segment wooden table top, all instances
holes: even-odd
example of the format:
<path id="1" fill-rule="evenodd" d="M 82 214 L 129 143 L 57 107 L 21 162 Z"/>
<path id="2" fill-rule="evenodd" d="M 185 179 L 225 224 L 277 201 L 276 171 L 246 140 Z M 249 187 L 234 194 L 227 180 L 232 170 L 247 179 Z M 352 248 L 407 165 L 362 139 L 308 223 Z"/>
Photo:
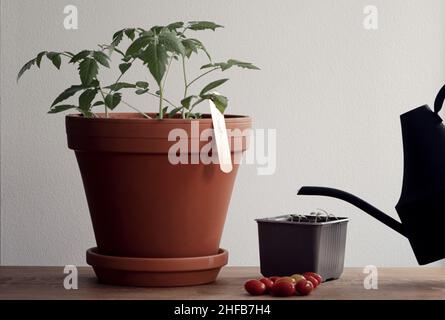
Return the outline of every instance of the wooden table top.
<path id="1" fill-rule="evenodd" d="M 87 267 L 78 268 L 79 277 L 78 290 L 66 290 L 63 286 L 63 267 L 9 267 L 1 266 L 0 271 L 0 299 L 143 299 L 153 300 L 157 299 L 170 300 L 180 299 L 231 300 L 260 299 L 278 299 L 270 296 L 251 297 L 245 293 L 243 287 L 244 282 L 248 279 L 260 277 L 258 267 L 227 267 L 222 270 L 217 281 L 213 284 L 191 287 L 169 288 L 146 288 L 122 287 L 103 285 L 98 283 L 91 268 Z M 287 299 L 319 299 L 323 300 L 342 299 L 445 299 L 445 268 L 378 268 L 378 290 L 365 289 L 363 283 L 366 276 L 361 268 L 346 268 L 341 279 L 324 283 L 314 291 L 312 295 L 305 297 L 295 296 Z"/>

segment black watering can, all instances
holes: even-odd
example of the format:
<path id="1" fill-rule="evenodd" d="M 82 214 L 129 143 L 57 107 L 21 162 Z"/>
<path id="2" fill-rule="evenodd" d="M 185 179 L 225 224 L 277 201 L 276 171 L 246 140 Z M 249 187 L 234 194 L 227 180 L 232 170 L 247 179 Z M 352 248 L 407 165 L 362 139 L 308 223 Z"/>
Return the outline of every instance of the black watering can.
<path id="1" fill-rule="evenodd" d="M 337 198 L 350 203 L 364 211 L 386 225 L 408 238 L 419 264 L 424 265 L 445 258 L 445 127 L 438 113 L 442 107 L 445 97 L 445 85 L 439 92 L 436 98 L 434 112 L 426 105 L 414 109 L 400 116 L 402 132 L 404 155 L 404 161 L 403 184 L 400 198 L 396 206 L 397 211 L 402 223 L 397 221 L 363 200 L 351 194 L 340 190 L 324 187 L 304 186 L 299 190 L 298 195 L 317 195 Z"/>

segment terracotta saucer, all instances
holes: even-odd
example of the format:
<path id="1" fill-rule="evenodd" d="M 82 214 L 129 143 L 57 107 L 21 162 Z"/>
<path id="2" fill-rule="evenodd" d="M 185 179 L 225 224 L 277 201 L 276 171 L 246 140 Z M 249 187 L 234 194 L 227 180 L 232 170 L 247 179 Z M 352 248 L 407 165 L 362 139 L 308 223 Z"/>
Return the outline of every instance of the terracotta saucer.
<path id="1" fill-rule="evenodd" d="M 106 284 L 132 286 L 161 287 L 178 286 L 185 286 L 205 284 L 215 281 L 218 274 L 222 267 L 228 263 L 228 251 L 224 249 L 220 249 L 218 254 L 210 256 L 194 257 L 190 258 L 137 258 L 110 256 L 99 254 L 97 248 L 92 248 L 87 251 L 86 255 L 87 263 L 92 266 L 100 282 Z"/>

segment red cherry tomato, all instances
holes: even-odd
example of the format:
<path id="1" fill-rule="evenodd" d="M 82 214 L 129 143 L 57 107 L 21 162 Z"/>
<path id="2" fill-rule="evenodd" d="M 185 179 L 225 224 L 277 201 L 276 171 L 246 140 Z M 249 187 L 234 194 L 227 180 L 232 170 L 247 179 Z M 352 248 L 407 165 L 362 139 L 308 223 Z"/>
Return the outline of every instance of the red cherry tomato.
<path id="1" fill-rule="evenodd" d="M 310 281 L 306 280 L 301 280 L 297 283 L 296 288 L 296 290 L 299 294 L 304 296 L 308 295 L 313 291 L 314 287 L 312 283 Z"/>
<path id="2" fill-rule="evenodd" d="M 281 282 L 275 283 L 273 287 L 272 288 L 272 294 L 275 296 L 282 297 L 286 297 L 291 296 L 295 294 L 295 285 L 290 282 L 282 281 L 284 282 Z"/>
<path id="3" fill-rule="evenodd" d="M 282 277 L 278 279 L 274 282 L 275 284 L 283 282 L 288 282 L 294 285 L 296 284 L 296 279 L 295 279 L 292 277 Z"/>
<path id="4" fill-rule="evenodd" d="M 266 285 L 266 292 L 270 292 L 274 284 L 274 283 L 271 279 L 267 278 L 263 278 L 259 280 Z"/>
<path id="5" fill-rule="evenodd" d="M 306 278 L 306 280 L 310 281 L 312 284 L 314 288 L 314 289 L 318 287 L 319 283 L 317 279 L 314 277 L 310 275 L 307 275 Z"/>
<path id="6" fill-rule="evenodd" d="M 246 291 L 250 294 L 255 296 L 264 294 L 266 291 L 266 285 L 262 282 L 258 280 L 250 280 L 246 282 L 244 286 Z"/>
<path id="7" fill-rule="evenodd" d="M 268 278 L 270 279 L 270 280 L 275 283 L 276 281 L 277 280 L 281 277 L 278 276 L 273 276 Z"/>
<path id="8" fill-rule="evenodd" d="M 310 276 L 311 276 L 315 278 L 316 280 L 317 278 L 317 280 L 320 285 L 323 281 L 323 280 L 322 276 L 314 272 L 307 272 L 302 275 L 307 276 L 305 275 Z"/>
<path id="9" fill-rule="evenodd" d="M 306 280 L 306 279 L 303 275 L 299 274 L 295 274 L 291 276 L 291 277 L 295 279 L 295 283 L 297 283 L 301 280 L 304 279 L 302 280 Z"/>

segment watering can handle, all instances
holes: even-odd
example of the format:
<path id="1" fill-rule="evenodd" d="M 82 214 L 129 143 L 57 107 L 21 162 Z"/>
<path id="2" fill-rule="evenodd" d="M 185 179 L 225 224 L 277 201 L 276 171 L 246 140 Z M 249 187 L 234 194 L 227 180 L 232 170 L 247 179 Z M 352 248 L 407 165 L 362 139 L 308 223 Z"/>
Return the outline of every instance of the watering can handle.
<path id="1" fill-rule="evenodd" d="M 445 98 L 445 84 L 439 91 L 435 99 L 434 106 L 434 111 L 437 115 L 439 113 L 443 106 L 443 105 Z"/>
<path id="2" fill-rule="evenodd" d="M 325 187 L 309 186 L 303 186 L 298 190 L 298 195 L 311 195 L 324 196 L 336 198 L 347 202 L 355 206 L 399 233 L 402 235 L 406 236 L 404 232 L 402 224 L 384 213 L 370 204 L 359 198 L 351 194 L 341 190 L 330 188 Z"/>

